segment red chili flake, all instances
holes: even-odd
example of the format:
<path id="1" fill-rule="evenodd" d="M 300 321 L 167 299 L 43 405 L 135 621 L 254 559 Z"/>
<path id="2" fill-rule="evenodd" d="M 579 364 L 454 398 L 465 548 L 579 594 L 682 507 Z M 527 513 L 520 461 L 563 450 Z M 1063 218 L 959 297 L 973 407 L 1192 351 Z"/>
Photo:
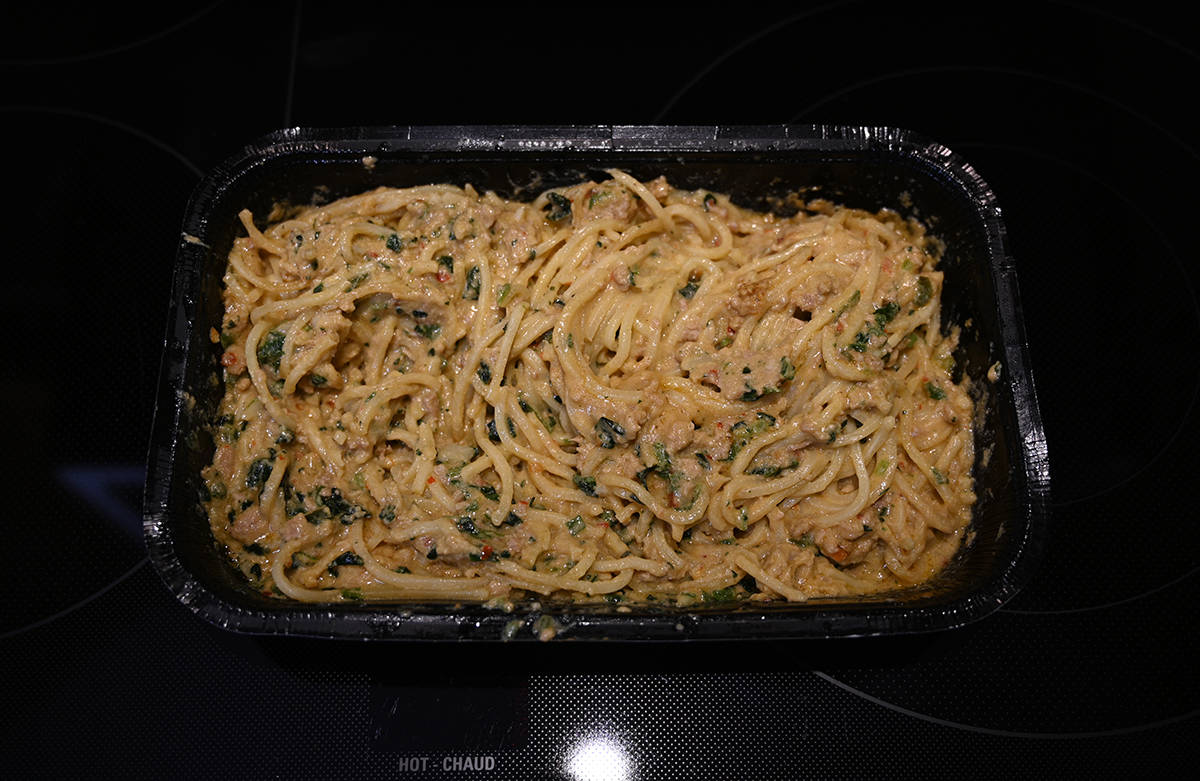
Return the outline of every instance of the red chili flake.
<path id="1" fill-rule="evenodd" d="M 435 476 L 431 475 L 427 478 L 427 484 L 432 484 L 436 482 L 436 480 Z"/>
<path id="2" fill-rule="evenodd" d="M 483 561 L 489 560 L 492 556 L 494 552 L 493 548 L 489 545 L 484 545 L 481 550 L 480 558 L 482 562 Z"/>
<path id="3" fill-rule="evenodd" d="M 452 279 L 452 274 L 445 269 L 440 269 L 437 273 L 436 278 L 439 283 L 446 283 Z"/>

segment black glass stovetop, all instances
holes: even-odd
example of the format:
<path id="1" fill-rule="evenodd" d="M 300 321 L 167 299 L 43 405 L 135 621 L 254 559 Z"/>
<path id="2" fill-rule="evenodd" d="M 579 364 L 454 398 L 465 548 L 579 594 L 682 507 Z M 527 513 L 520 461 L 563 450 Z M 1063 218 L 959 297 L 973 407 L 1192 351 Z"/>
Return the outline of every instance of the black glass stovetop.
<path id="1" fill-rule="evenodd" d="M 1200 761 L 1200 514 L 1194 493 L 1200 364 L 1195 227 L 1200 154 L 1192 116 L 1200 67 L 1195 25 L 1165 5 L 1134 3 L 1109 11 L 1066 2 L 585 5 L 467 6 L 295 2 L 158 4 L 141 9 L 61 4 L 11 10 L 1 32 L 7 352 L 0 388 L 9 425 L 3 496 L 6 547 L 0 578 L 0 725 L 6 777 L 648 779 L 1131 777 L 1165 777 Z M 187 197 L 200 176 L 250 140 L 280 127 L 449 124 L 813 123 L 899 126 L 931 136 L 967 158 L 999 196 L 1015 257 L 1051 458 L 1053 504 L 1048 549 L 1032 585 L 984 621 L 933 635 L 833 641 L 643 645 L 553 643 L 513 646 L 352 643 L 239 636 L 203 622 L 177 603 L 148 564 L 141 529 L 141 493 L 174 254 Z"/>

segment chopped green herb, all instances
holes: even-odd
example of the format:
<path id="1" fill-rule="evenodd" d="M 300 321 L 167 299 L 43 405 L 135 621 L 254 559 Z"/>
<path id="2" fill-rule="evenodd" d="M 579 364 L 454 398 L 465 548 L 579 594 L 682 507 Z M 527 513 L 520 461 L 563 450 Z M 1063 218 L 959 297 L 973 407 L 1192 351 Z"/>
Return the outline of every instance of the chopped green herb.
<path id="1" fill-rule="evenodd" d="M 435 323 L 419 323 L 413 328 L 418 334 L 431 341 L 437 337 L 441 330 L 441 326 Z"/>
<path id="2" fill-rule="evenodd" d="M 319 387 L 324 385 L 327 383 L 327 379 L 323 376 L 318 374 L 311 374 L 309 379 L 311 384 L 315 387 Z"/>
<path id="3" fill-rule="evenodd" d="M 365 280 L 369 278 L 369 272 L 364 272 L 350 278 L 344 292 L 348 292 L 353 290 L 360 286 Z"/>
<path id="4" fill-rule="evenodd" d="M 345 499 L 338 488 L 329 488 L 328 494 L 323 494 L 319 487 L 313 496 L 319 507 L 307 516 L 309 521 L 315 524 L 326 518 L 335 517 L 344 525 L 349 525 L 360 519 L 369 517 L 369 513 L 363 508 Z"/>
<path id="5" fill-rule="evenodd" d="M 257 361 L 260 365 L 269 366 L 278 373 L 283 354 L 286 335 L 282 330 L 272 330 L 259 343 L 256 352 Z"/>
<path id="6" fill-rule="evenodd" d="M 948 478 L 939 470 L 935 467 L 930 467 L 930 470 L 933 475 L 935 480 L 937 484 L 943 485 L 948 483 Z"/>
<path id="7" fill-rule="evenodd" d="M 481 362 L 476 374 L 485 385 L 490 384 L 492 377 L 490 366 L 485 362 Z"/>
<path id="8" fill-rule="evenodd" d="M 927 277 L 923 275 L 918 277 L 917 282 L 917 292 L 914 301 L 915 306 L 921 307 L 927 304 L 931 298 L 933 293 L 933 288 L 931 280 Z"/>
<path id="9" fill-rule="evenodd" d="M 454 260 L 452 256 L 448 255 L 441 255 L 437 260 L 438 265 L 446 268 L 449 272 L 453 273 L 454 267 Z"/>
<path id="10" fill-rule="evenodd" d="M 780 373 L 781 379 L 785 381 L 793 379 L 796 373 L 796 369 L 795 367 L 787 356 L 782 356 L 780 362 Z"/>
<path id="11" fill-rule="evenodd" d="M 735 588 L 731 586 L 702 593 L 702 601 L 710 603 L 719 604 L 727 603 L 737 601 L 739 597 Z"/>
<path id="12" fill-rule="evenodd" d="M 894 319 L 898 314 L 900 309 L 899 304 L 893 301 L 887 301 L 879 308 L 875 309 L 874 313 L 874 318 L 877 325 L 882 328 Z"/>
<path id="13" fill-rule="evenodd" d="M 867 331 L 863 331 L 856 334 L 854 340 L 847 345 L 848 348 L 857 352 L 865 352 L 869 344 L 871 336 Z"/>
<path id="14" fill-rule="evenodd" d="M 503 306 L 507 303 L 512 291 L 511 285 L 507 283 L 499 288 L 497 295 L 497 303 L 499 306 Z"/>
<path id="15" fill-rule="evenodd" d="M 581 491 L 589 496 L 596 497 L 596 478 L 591 476 L 575 475 L 573 478 L 574 483 Z"/>
<path id="16" fill-rule="evenodd" d="M 292 554 L 290 565 L 293 569 L 310 566 L 316 562 L 316 557 L 306 553 L 297 551 Z"/>
<path id="17" fill-rule="evenodd" d="M 785 465 L 760 465 L 747 470 L 747 473 L 770 478 L 775 477 L 785 471 L 798 467 L 798 460 L 793 460 Z"/>
<path id="18" fill-rule="evenodd" d="M 802 548 L 805 548 L 814 546 L 814 541 L 811 533 L 806 533 L 799 538 L 788 538 L 788 542 Z"/>
<path id="19" fill-rule="evenodd" d="M 573 536 L 577 536 L 585 527 L 585 523 L 580 515 L 576 515 L 576 516 L 566 521 L 565 524 L 568 530 Z"/>
<path id="20" fill-rule="evenodd" d="M 946 398 L 946 393 L 944 389 L 932 382 L 925 382 L 925 389 L 929 397 L 934 400 L 942 400 Z"/>
<path id="21" fill-rule="evenodd" d="M 606 417 L 601 417 L 595 425 L 594 429 L 602 448 L 610 449 L 616 446 L 618 440 L 624 437 L 626 433 L 625 429 L 619 424 Z"/>
<path id="22" fill-rule="evenodd" d="M 260 487 L 264 485 L 270 476 L 273 470 L 272 459 L 264 458 L 258 458 L 253 461 L 248 468 L 245 483 L 246 487 L 251 488 Z"/>
<path id="23" fill-rule="evenodd" d="M 700 287 L 699 278 L 692 276 L 684 286 L 678 290 L 679 295 L 687 299 L 691 299 Z"/>
<path id="24" fill-rule="evenodd" d="M 572 210 L 571 201 L 561 194 L 554 192 L 549 192 L 548 198 L 552 207 L 547 216 L 550 221 L 559 221 L 571 216 Z"/>
<path id="25" fill-rule="evenodd" d="M 491 501 L 495 502 L 499 502 L 499 493 L 494 487 L 486 485 L 479 485 L 475 487 L 483 496 Z"/>
<path id="26" fill-rule="evenodd" d="M 842 316 L 845 312 L 854 307 L 859 303 L 861 296 L 861 290 L 855 290 L 848 300 L 834 313 L 834 320 L 836 320 Z"/>
<path id="27" fill-rule="evenodd" d="M 462 298 L 466 300 L 478 300 L 481 286 L 481 274 L 479 266 L 472 266 L 467 273 Z"/>
<path id="28" fill-rule="evenodd" d="M 396 519 L 396 507 L 392 504 L 387 504 L 382 507 L 379 513 L 379 518 L 386 523 L 390 523 Z"/>
<path id="29" fill-rule="evenodd" d="M 731 442 L 729 452 L 726 461 L 732 461 L 751 439 L 776 424 L 776 418 L 764 412 L 757 412 L 754 422 L 738 421 L 731 429 Z"/>
<path id="30" fill-rule="evenodd" d="M 350 601 L 364 601 L 365 597 L 361 589 L 357 588 L 352 588 L 350 589 L 343 589 L 341 592 L 343 599 Z"/>
<path id="31" fill-rule="evenodd" d="M 403 246 L 402 240 L 400 238 L 397 234 L 393 233 L 386 239 L 386 245 L 388 249 L 394 252 L 400 252 Z"/>
<path id="32" fill-rule="evenodd" d="M 208 499 L 220 499 L 227 497 L 227 487 L 223 482 L 215 480 L 204 485 Z"/>

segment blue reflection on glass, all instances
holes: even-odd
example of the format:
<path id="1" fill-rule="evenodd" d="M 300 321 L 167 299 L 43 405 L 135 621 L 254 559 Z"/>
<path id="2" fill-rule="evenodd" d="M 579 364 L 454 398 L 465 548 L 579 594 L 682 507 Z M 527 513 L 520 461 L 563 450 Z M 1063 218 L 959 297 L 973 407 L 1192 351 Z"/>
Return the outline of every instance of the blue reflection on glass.
<path id="1" fill-rule="evenodd" d="M 57 477 L 70 491 L 81 498 L 121 531 L 137 541 L 142 537 L 142 522 L 140 510 L 135 499 L 131 505 L 131 493 L 141 491 L 145 478 L 145 466 L 138 464 L 78 464 L 60 467 L 57 471 Z"/>

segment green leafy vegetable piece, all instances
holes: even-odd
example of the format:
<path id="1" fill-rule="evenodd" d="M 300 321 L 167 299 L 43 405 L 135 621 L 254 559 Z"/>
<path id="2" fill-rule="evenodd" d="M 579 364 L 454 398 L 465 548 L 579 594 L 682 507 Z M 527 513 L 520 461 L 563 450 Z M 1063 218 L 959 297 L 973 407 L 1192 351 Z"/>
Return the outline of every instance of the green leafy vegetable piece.
<path id="1" fill-rule="evenodd" d="M 559 221 L 571 216 L 572 210 L 571 201 L 561 194 L 554 192 L 550 192 L 547 197 L 550 202 L 551 208 L 547 216 L 550 221 Z"/>
<path id="2" fill-rule="evenodd" d="M 418 334 L 431 341 L 437 337 L 441 330 L 441 325 L 434 323 L 419 323 L 413 328 Z"/>
<path id="3" fill-rule="evenodd" d="M 914 301 L 915 307 L 924 307 L 930 300 L 933 293 L 933 286 L 931 280 L 927 277 L 923 275 L 918 277 L 917 282 L 917 292 Z"/>
<path id="4" fill-rule="evenodd" d="M 246 487 L 251 488 L 262 487 L 266 482 L 270 476 L 273 470 L 272 459 L 266 458 L 257 458 L 248 466 L 245 482 Z"/>
<path id="5" fill-rule="evenodd" d="M 479 300 L 481 285 L 481 272 L 479 266 L 472 266 L 467 273 L 462 298 L 466 300 Z"/>
<path id="6" fill-rule="evenodd" d="M 259 365 L 269 366 L 278 373 L 283 354 L 286 335 L 282 330 L 271 330 L 259 343 L 256 351 L 256 355 Z"/>
<path id="7" fill-rule="evenodd" d="M 610 449 L 614 447 L 620 439 L 624 437 L 626 433 L 625 429 L 619 424 L 606 417 L 601 417 L 595 425 L 594 429 L 602 448 Z"/>
<path id="8" fill-rule="evenodd" d="M 900 311 L 899 304 L 893 301 L 886 301 L 883 305 L 874 311 L 874 318 L 877 325 L 881 329 L 894 319 Z"/>

